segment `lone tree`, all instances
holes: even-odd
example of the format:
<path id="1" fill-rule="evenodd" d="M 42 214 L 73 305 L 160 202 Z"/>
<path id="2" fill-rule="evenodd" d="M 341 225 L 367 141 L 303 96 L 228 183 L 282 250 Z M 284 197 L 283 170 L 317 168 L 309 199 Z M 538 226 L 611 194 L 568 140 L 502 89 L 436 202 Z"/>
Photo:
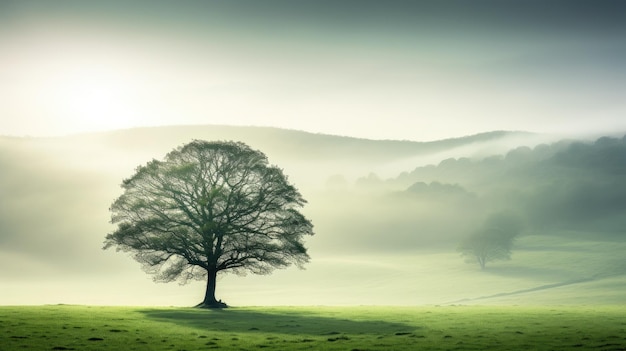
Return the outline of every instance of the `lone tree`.
<path id="1" fill-rule="evenodd" d="M 153 160 L 138 168 L 133 176 L 123 181 L 123 194 L 111 205 L 112 223 L 117 225 L 117 229 L 106 236 L 104 250 L 114 246 L 119 250 L 132 252 L 135 260 L 141 263 L 145 271 L 154 275 L 154 281 L 170 282 L 177 279 L 182 285 L 191 280 L 207 280 L 205 298 L 197 307 L 227 307 L 215 298 L 216 279 L 218 272 L 267 274 L 276 268 L 283 268 L 293 263 L 301 268 L 309 259 L 302 236 L 313 234 L 311 222 L 298 211 L 306 202 L 296 188 L 290 184 L 281 169 L 268 164 L 266 155 L 239 142 L 211 142 L 195 140 L 168 153 L 163 161 Z"/>
<path id="2" fill-rule="evenodd" d="M 480 265 L 481 269 L 485 269 L 486 263 L 495 260 L 506 260 L 510 259 L 512 247 L 515 239 L 522 230 L 522 222 L 514 215 L 502 213 L 497 213 L 488 217 L 481 228 L 462 241 L 458 249 L 462 256 L 466 256 L 468 262 L 476 262 Z"/>

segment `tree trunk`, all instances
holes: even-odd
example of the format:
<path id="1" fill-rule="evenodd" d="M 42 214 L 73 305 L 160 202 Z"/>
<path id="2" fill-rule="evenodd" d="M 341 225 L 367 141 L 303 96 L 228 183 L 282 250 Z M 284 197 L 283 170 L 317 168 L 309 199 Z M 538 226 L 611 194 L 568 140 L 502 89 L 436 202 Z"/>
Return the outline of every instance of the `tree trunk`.
<path id="1" fill-rule="evenodd" d="M 216 284 L 217 270 L 207 270 L 207 283 L 206 287 L 205 296 L 203 302 L 195 307 L 210 308 L 224 308 L 228 306 L 221 301 L 216 300 L 215 296 Z"/>
<path id="2" fill-rule="evenodd" d="M 207 305 L 211 305 L 217 303 L 215 296 L 217 271 L 215 270 L 209 270 L 207 276 L 207 282 L 205 295 L 204 299 L 203 304 Z"/>

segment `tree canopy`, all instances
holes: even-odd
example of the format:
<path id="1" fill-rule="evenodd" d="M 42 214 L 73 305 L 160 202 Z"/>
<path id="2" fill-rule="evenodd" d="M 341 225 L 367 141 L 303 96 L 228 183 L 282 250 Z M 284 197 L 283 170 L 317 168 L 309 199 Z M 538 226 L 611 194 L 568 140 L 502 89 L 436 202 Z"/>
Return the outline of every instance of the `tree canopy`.
<path id="1" fill-rule="evenodd" d="M 512 247 L 515 239 L 522 230 L 522 224 L 519 218 L 513 215 L 504 213 L 497 213 L 489 216 L 485 221 L 481 228 L 471 234 L 471 235 L 461 242 L 458 249 L 462 255 L 467 257 L 468 262 L 476 262 L 480 265 L 481 269 L 485 269 L 487 262 L 498 260 L 506 260 L 510 259 Z"/>
<path id="2" fill-rule="evenodd" d="M 123 194 L 111 205 L 112 223 L 117 225 L 117 229 L 106 236 L 104 248 L 115 247 L 119 250 L 132 252 L 136 260 L 141 263 L 146 271 L 153 274 L 156 281 L 168 282 L 177 280 L 184 284 L 192 279 L 208 281 L 202 307 L 223 306 L 215 297 L 215 282 L 218 271 L 264 274 L 294 264 L 300 267 L 310 259 L 302 240 L 304 236 L 313 234 L 311 222 L 297 210 L 307 202 L 278 167 L 269 164 L 266 155 L 240 142 L 211 142 L 195 140 L 168 153 L 163 161 L 153 160 L 137 168 L 135 174 L 122 182 Z"/>

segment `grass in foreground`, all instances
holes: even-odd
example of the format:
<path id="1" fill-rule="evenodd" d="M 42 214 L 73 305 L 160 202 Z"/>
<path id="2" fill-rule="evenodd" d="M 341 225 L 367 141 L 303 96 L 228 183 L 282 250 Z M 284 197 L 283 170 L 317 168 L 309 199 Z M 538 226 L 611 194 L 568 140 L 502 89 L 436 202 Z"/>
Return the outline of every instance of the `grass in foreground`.
<path id="1" fill-rule="evenodd" d="M 469 306 L 429 307 L 267 307 L 233 308 L 225 310 L 202 310 L 187 308 L 150 308 L 71 306 L 0 307 L 0 350 L 185 350 L 189 351 L 213 349 L 230 350 L 496 350 L 626 350 L 626 306 L 586 307 L 491 307 Z"/>

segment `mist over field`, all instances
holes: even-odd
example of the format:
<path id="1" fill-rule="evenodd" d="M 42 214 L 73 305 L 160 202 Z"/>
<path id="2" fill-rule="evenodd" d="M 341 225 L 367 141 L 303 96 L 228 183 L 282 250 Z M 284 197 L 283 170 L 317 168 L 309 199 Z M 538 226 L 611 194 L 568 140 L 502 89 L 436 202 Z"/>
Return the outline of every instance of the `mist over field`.
<path id="1" fill-rule="evenodd" d="M 106 236 L 114 231 L 109 208 L 124 191 L 119 185 L 140 167 L 195 139 L 241 141 L 266 154 L 270 163 L 280 167 L 307 201 L 301 213 L 313 223 L 315 235 L 304 242 L 311 259 L 302 271 L 293 267 L 264 276 L 218 275 L 217 297 L 234 306 L 254 305 L 574 304 L 626 303 L 626 264 L 624 260 L 626 220 L 626 2 L 613 0 L 453 0 L 231 1 L 209 0 L 150 1 L 0 0 L 0 266 L 0 304 L 197 305 L 205 289 L 205 281 L 184 286 L 154 283 L 128 253 L 102 250 Z"/>
<path id="2" fill-rule="evenodd" d="M 186 285 L 154 283 L 127 254 L 101 250 L 105 235 L 113 230 L 108 207 L 121 193 L 120 182 L 131 175 L 135 168 L 193 139 L 242 141 L 265 153 L 271 163 L 281 167 L 308 202 L 302 211 L 314 224 L 315 235 L 306 241 L 311 259 L 305 270 L 290 268 L 265 276 L 220 275 L 217 295 L 232 305 L 336 305 L 372 304 L 393 305 L 465 303 L 566 304 L 625 303 L 626 269 L 623 253 L 626 248 L 626 138 L 621 135 L 575 140 L 528 133 L 495 132 L 431 142 L 377 141 L 271 128 L 212 126 L 179 127 L 142 128 L 50 138 L 0 137 L 0 196 L 0 265 L 11 268 L 1 270 L 0 304 L 76 303 L 114 305 L 194 305 L 201 298 L 204 282 Z M 483 271 L 475 262 L 466 262 L 457 250 L 461 241 L 484 224 L 492 214 L 514 214 L 524 225 L 513 246 L 511 260 L 489 262 Z"/>

